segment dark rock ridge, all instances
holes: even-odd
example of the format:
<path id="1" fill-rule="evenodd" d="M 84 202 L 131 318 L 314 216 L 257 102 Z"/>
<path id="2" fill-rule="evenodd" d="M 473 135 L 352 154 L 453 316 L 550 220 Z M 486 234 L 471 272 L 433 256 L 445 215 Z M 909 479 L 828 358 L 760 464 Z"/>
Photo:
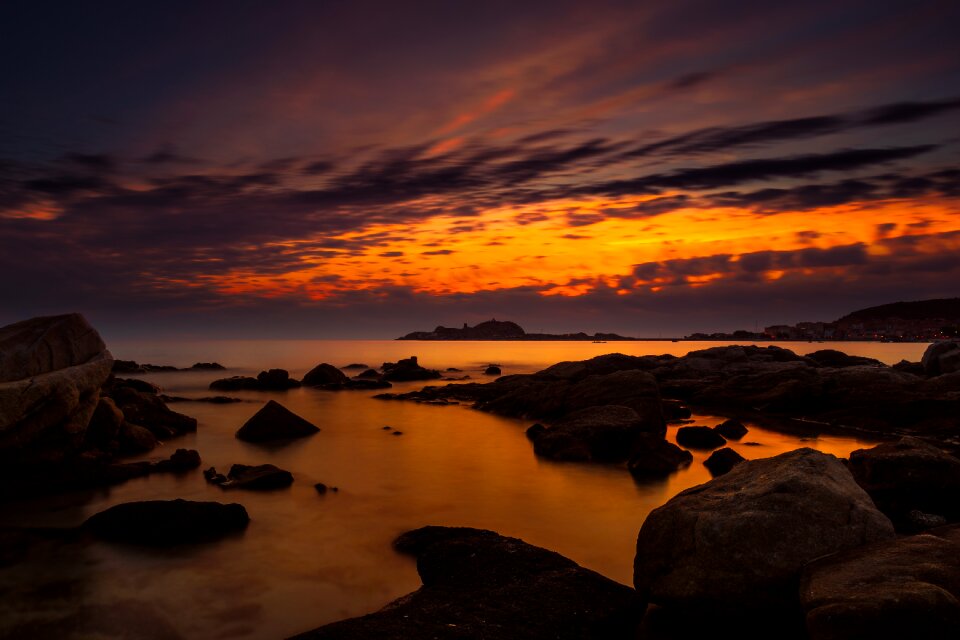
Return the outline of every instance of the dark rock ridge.
<path id="1" fill-rule="evenodd" d="M 238 439 L 256 443 L 284 440 L 308 436 L 321 430 L 308 421 L 290 411 L 275 401 L 271 400 L 248 420 L 235 434 Z"/>
<path id="2" fill-rule="evenodd" d="M 245 376 L 236 376 L 215 380 L 208 385 L 211 390 L 229 391 L 246 390 L 273 391 L 283 391 L 300 387 L 301 383 L 295 379 L 290 378 L 288 371 L 281 369 L 272 369 L 265 371 L 261 371 L 256 378 Z"/>
<path id="3" fill-rule="evenodd" d="M 429 387 L 417 392 L 380 397 L 424 401 L 453 399 L 473 402 L 476 408 L 509 415 L 546 419 L 583 406 L 570 406 L 565 397 L 573 385 L 583 384 L 589 378 L 607 389 L 605 400 L 591 403 L 631 406 L 632 389 L 622 387 L 613 376 L 651 375 L 663 396 L 706 411 L 743 416 L 773 424 L 791 419 L 803 419 L 797 428 L 816 429 L 814 422 L 887 435 L 893 433 L 920 435 L 939 440 L 960 451 L 957 428 L 960 411 L 960 374 L 953 373 L 922 377 L 881 365 L 830 367 L 776 346 L 733 346 L 716 347 L 692 352 L 684 356 L 633 356 L 610 354 L 579 362 L 563 362 L 531 375 L 508 375 L 486 384 L 463 384 Z"/>
<path id="4" fill-rule="evenodd" d="M 376 371 L 370 370 L 365 371 L 355 378 L 349 378 L 338 368 L 327 363 L 321 363 L 305 374 L 302 381 L 302 385 L 330 390 L 357 390 L 390 388 L 392 385 L 381 377 Z"/>
<path id="5" fill-rule="evenodd" d="M 930 444 L 915 438 L 906 437 L 897 442 L 883 443 L 873 448 L 856 450 L 850 454 L 849 467 L 855 479 L 871 497 L 879 509 L 891 519 L 898 531 L 915 532 L 926 527 L 925 522 L 938 522 L 927 518 L 917 518 L 916 513 L 939 517 L 944 522 L 960 522 L 960 459 L 950 455 Z"/>
<path id="6" fill-rule="evenodd" d="M 808 565 L 804 571 L 800 592 L 809 637 L 813 640 L 839 640 L 853 638 L 960 638 L 960 524 L 933 530 L 925 534 L 881 542 L 829 556 Z"/>
<path id="7" fill-rule="evenodd" d="M 156 546 L 164 546 L 211 541 L 245 529 L 249 522 L 249 516 L 241 504 L 224 504 L 216 502 L 195 502 L 178 499 L 167 501 L 151 501 L 123 503 L 91 516 L 84 524 L 82 528 L 93 536 L 107 541 Z"/>
<path id="8" fill-rule="evenodd" d="M 183 368 L 167 365 L 141 364 L 131 360 L 115 360 L 113 366 L 113 373 L 118 374 L 140 374 L 164 372 L 185 371 L 199 371 L 208 370 L 213 371 L 224 370 L 227 368 L 217 362 L 199 362 L 192 365 L 191 367 Z"/>
<path id="9" fill-rule="evenodd" d="M 226 476 L 219 474 L 213 466 L 204 471 L 204 476 L 207 481 L 226 489 L 236 488 L 254 490 L 269 490 L 285 488 L 291 485 L 294 480 L 293 475 L 288 471 L 277 467 L 271 464 L 266 464 L 253 466 L 240 464 L 234 464 Z"/>
<path id="10" fill-rule="evenodd" d="M 398 382 L 438 379 L 442 376 L 438 370 L 427 369 L 419 365 L 416 356 L 412 356 L 406 359 L 402 359 L 395 363 L 387 362 L 383 363 L 382 368 L 384 380 Z"/>
<path id="11" fill-rule="evenodd" d="M 521 341 L 629 341 L 637 339 L 610 333 L 596 333 L 591 335 L 581 332 L 577 333 L 557 334 L 528 333 L 516 323 L 508 321 L 498 321 L 494 319 L 470 327 L 465 322 L 462 328 L 449 328 L 441 326 L 436 327 L 432 332 L 420 331 L 410 333 L 396 340 L 466 340 L 477 341 L 498 340 Z"/>
<path id="12" fill-rule="evenodd" d="M 640 596 L 666 607 L 723 612 L 774 609 L 790 610 L 798 606 L 798 585 L 802 568 L 819 557 L 874 542 L 894 539 L 893 527 L 837 458 L 809 449 L 801 449 L 770 458 L 743 462 L 716 479 L 682 492 L 652 512 L 643 523 L 638 537 L 633 579 Z"/>
<path id="13" fill-rule="evenodd" d="M 300 640 L 328 638 L 342 640 L 377 638 L 483 639 L 508 638 L 512 640 L 606 638 L 631 638 L 646 607 L 633 590 L 586 569 L 559 554 L 489 531 L 465 528 L 425 527 L 402 535 L 394 543 L 395 549 L 415 556 L 423 587 L 391 603 L 375 613 L 334 623 L 297 636 Z"/>

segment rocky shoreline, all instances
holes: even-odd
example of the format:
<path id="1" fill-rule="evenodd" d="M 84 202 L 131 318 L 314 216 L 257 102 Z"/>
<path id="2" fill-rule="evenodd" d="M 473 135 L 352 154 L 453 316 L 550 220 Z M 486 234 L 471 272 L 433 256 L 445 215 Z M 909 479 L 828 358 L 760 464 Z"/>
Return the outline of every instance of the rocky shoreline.
<path id="1" fill-rule="evenodd" d="M 487 530 L 429 526 L 399 536 L 394 549 L 415 557 L 423 587 L 376 612 L 308 631 L 297 638 L 682 638 L 696 631 L 756 637 L 878 637 L 890 632 L 918 637 L 950 637 L 960 633 L 960 458 L 960 343 L 931 344 L 921 362 L 888 365 L 826 349 L 803 357 L 779 347 L 724 346 L 692 352 L 682 357 L 610 354 L 578 362 L 562 362 L 532 374 L 502 376 L 491 382 L 450 384 L 402 394 L 380 394 L 381 399 L 442 404 L 465 402 L 480 410 L 538 421 L 526 431 L 535 454 L 547 459 L 620 466 L 638 478 L 664 477 L 692 462 L 690 450 L 713 451 L 706 463 L 714 479 L 679 493 L 649 514 L 638 531 L 632 586 L 618 584 L 551 551 Z M 141 380 L 116 378 L 113 358 L 94 329 L 80 315 L 33 319 L 0 329 L 0 470 L 5 500 L 107 485 L 155 472 L 193 472 L 202 465 L 199 452 L 179 449 L 165 461 L 129 463 L 122 459 L 197 429 L 197 420 L 170 410 L 156 387 Z M 122 503 L 93 515 L 76 531 L 0 531 L 18 549 L 36 537 L 84 536 L 110 543 L 149 547 L 209 544 L 244 531 L 251 518 L 242 504 L 175 500 Z M 747 460 L 725 445 L 750 433 L 742 419 L 815 434 L 825 428 L 866 432 L 885 442 L 841 459 L 805 447 L 772 457 Z M 217 387 L 279 392 L 302 385 L 329 392 L 414 380 L 438 380 L 442 375 L 410 358 L 352 377 L 323 362 L 298 381 L 282 370 L 269 370 L 255 378 L 225 378 Z M 235 433 L 269 457 L 272 443 L 315 436 L 321 429 L 272 399 Z M 265 461 L 256 465 L 233 464 L 225 476 L 211 466 L 203 475 L 222 490 L 283 491 L 296 481 L 294 474 Z M 729 418 L 717 426 L 688 425 L 691 409 L 710 409 Z M 667 424 L 680 424 L 676 445 L 666 440 Z M 123 637 L 114 628 L 105 637 Z"/>

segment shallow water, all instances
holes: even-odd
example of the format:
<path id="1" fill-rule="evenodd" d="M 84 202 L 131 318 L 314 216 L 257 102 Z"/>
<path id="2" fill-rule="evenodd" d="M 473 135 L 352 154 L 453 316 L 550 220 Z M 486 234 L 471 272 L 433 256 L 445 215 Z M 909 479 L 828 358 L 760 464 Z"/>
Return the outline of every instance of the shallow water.
<path id="1" fill-rule="evenodd" d="M 377 392 L 333 392 L 299 389 L 281 393 L 237 392 L 246 402 L 228 405 L 180 402 L 172 407 L 199 419 L 198 433 L 171 440 L 147 457 L 160 458 L 181 447 L 199 449 L 204 464 L 225 472 L 232 463 L 272 463 L 293 472 L 296 480 L 290 489 L 265 493 L 222 490 L 205 482 L 199 470 L 183 476 L 160 474 L 98 492 L 0 506 L 3 524 L 65 527 L 79 524 L 91 514 L 125 501 L 178 498 L 241 502 L 253 518 L 245 534 L 209 545 L 170 551 L 149 551 L 116 545 L 50 543 L 19 564 L 0 571 L 0 633 L 27 618 L 61 616 L 80 605 L 132 599 L 148 602 L 187 638 L 279 638 L 335 620 L 372 611 L 420 585 L 413 561 L 391 551 L 390 541 L 401 532 L 428 524 L 484 527 L 553 549 L 615 580 L 631 584 L 635 537 L 647 513 L 683 489 L 710 479 L 702 463 L 708 453 L 694 452 L 694 464 L 663 481 L 638 484 L 623 467 L 549 462 L 536 459 L 523 431 L 529 422 L 498 417 L 459 406 L 443 407 L 370 399 Z M 299 376 L 318 362 L 378 364 L 417 353 L 425 367 L 459 367 L 476 380 L 490 361 L 503 365 L 505 373 L 529 372 L 564 359 L 582 359 L 614 351 L 633 354 L 682 353 L 718 343 L 432 343 L 381 341 L 339 341 L 255 342 L 227 341 L 189 344 L 111 344 L 116 357 L 185 367 L 199 360 L 217 360 L 231 367 L 230 376 L 280 366 Z M 235 440 L 235 430 L 270 397 L 321 427 L 320 433 L 285 446 L 268 448 Z M 807 445 L 839 456 L 871 443 L 861 439 L 833 436 L 805 439 L 748 425 L 750 434 L 731 446 L 747 458 L 766 457 Z M 892 363 L 902 359 L 918 360 L 926 345 L 861 343 L 779 343 L 801 353 L 830 347 Z M 195 397 L 210 395 L 205 386 L 224 372 L 186 372 L 143 375 L 172 395 Z M 339 492 L 317 495 L 313 483 L 339 486 Z M 722 418 L 696 415 L 697 424 L 715 425 Z M 396 384 L 393 391 L 419 389 L 423 383 Z M 383 429 L 386 424 L 404 433 L 398 437 Z"/>

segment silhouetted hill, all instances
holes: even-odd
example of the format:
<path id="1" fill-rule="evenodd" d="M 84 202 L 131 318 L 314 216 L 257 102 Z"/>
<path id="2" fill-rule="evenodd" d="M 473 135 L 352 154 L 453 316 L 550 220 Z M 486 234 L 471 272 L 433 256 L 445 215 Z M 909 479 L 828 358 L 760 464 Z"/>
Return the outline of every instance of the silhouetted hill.
<path id="1" fill-rule="evenodd" d="M 944 320 L 952 323 L 960 322 L 960 298 L 947 298 L 885 304 L 855 311 L 837 320 L 836 324 L 848 324 L 881 321 L 893 319 L 910 320 Z"/>
<path id="2" fill-rule="evenodd" d="M 636 339 L 615 334 L 596 333 L 591 335 L 582 332 L 566 334 L 550 334 L 528 333 L 516 323 L 508 321 L 498 321 L 493 319 L 471 327 L 464 323 L 463 328 L 451 328 L 438 326 L 431 332 L 420 331 L 411 333 L 396 339 L 401 340 L 474 340 L 478 341 L 493 340 L 543 341 L 555 340 L 578 341 L 623 341 Z"/>

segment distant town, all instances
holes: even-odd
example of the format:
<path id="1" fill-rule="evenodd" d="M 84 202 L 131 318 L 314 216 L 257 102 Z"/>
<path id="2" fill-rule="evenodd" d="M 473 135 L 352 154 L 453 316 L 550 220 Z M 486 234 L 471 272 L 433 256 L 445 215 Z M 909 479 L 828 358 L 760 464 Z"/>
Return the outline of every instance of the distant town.
<path id="1" fill-rule="evenodd" d="M 853 341 L 926 342 L 960 337 L 960 297 L 912 302 L 900 302 L 859 310 L 831 322 L 800 322 L 794 325 L 774 325 L 764 328 L 762 332 L 740 330 L 729 333 L 696 333 L 683 337 L 687 340 L 742 340 Z"/>

